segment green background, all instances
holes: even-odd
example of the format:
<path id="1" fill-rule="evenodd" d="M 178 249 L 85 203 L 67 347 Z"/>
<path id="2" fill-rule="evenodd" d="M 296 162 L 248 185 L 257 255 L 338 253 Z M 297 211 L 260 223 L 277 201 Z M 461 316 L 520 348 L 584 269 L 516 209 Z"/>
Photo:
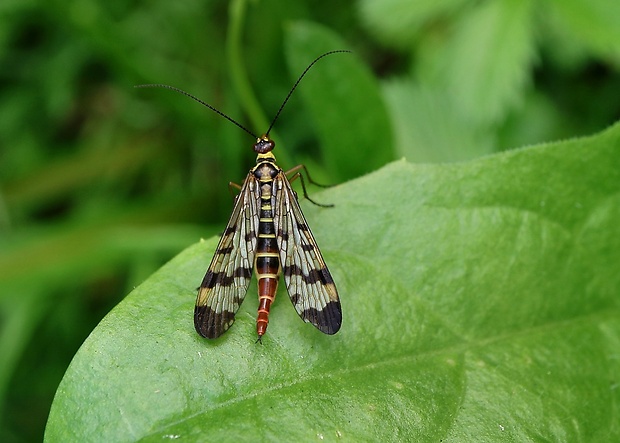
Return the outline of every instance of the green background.
<path id="1" fill-rule="evenodd" d="M 41 441 L 55 391 L 74 354 L 100 320 L 136 286 L 147 281 L 99 327 L 77 357 L 61 388 L 48 430 L 49 442 L 72 436 L 85 441 L 90 429 L 114 429 L 115 393 L 139 392 L 127 397 L 129 420 L 137 431 L 126 440 L 161 439 L 161 435 L 199 435 L 219 424 L 231 437 L 295 435 L 302 439 L 408 437 L 423 441 L 575 441 L 603 441 L 618 438 L 618 271 L 618 126 L 595 137 L 518 150 L 522 146 L 594 134 L 612 125 L 620 115 L 620 4 L 614 0 L 378 1 L 95 2 L 85 1 L 5 1 L 0 12 L 0 441 Z M 253 347 L 253 286 L 237 323 L 215 347 L 196 336 L 190 323 L 194 294 L 215 246 L 214 240 L 193 246 L 148 280 L 152 272 L 188 246 L 222 231 L 232 204 L 226 183 L 240 181 L 254 162 L 250 137 L 222 118 L 182 96 L 165 90 L 132 88 L 139 83 L 166 83 L 188 90 L 258 133 L 265 129 L 300 72 L 318 55 L 331 49 L 351 49 L 353 54 L 333 55 L 316 64 L 295 92 L 272 133 L 278 144 L 275 153 L 284 170 L 304 162 L 318 182 L 345 184 L 317 194 L 317 200 L 337 205 L 329 211 L 302 204 L 342 294 L 345 324 L 338 336 L 324 337 L 299 321 L 281 291 L 264 347 Z M 153 359 L 143 382 L 149 389 L 161 382 L 184 400 L 163 399 L 172 409 L 144 409 L 156 400 L 129 382 L 146 359 Z M 130 339 L 139 350 L 110 363 L 105 357 Z M 77 420 L 79 408 L 102 407 L 95 422 Z M 257 415 L 277 406 L 275 417 L 256 422 Z M 268 398 L 259 397 L 266 385 L 275 386 Z M 214 383 L 221 385 L 214 391 L 200 391 Z M 304 421 L 298 411 L 316 414 Z M 83 427 L 59 419 L 75 418 Z"/>

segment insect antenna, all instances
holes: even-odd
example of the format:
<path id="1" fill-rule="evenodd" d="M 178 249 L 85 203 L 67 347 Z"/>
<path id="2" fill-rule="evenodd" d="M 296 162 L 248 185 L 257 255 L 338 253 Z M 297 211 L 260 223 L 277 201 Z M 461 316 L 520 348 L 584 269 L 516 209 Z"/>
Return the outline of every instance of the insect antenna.
<path id="1" fill-rule="evenodd" d="M 339 53 L 347 53 L 353 51 L 347 50 L 334 50 L 325 53 L 319 56 L 309 64 L 299 77 L 291 89 L 277 112 L 268 129 L 264 135 L 268 135 L 273 127 L 283 109 L 291 96 L 301 81 L 302 79 L 315 63 L 316 63 L 322 58 L 332 54 Z"/>
<path id="2" fill-rule="evenodd" d="M 184 95 L 190 98 L 213 111 L 231 122 L 255 138 L 259 138 L 255 134 L 245 127 L 230 117 L 213 106 L 200 99 L 193 95 L 179 88 L 172 86 L 164 84 L 143 84 L 134 86 L 136 88 L 162 88 L 169 89 Z"/>
<path id="3" fill-rule="evenodd" d="M 255 138 L 260 139 L 254 133 L 223 112 L 195 96 L 179 88 L 164 84 L 143 84 L 139 85 L 135 85 L 134 88 L 165 88 L 182 94 L 190 98 L 228 120 Z M 270 132 L 286 104 L 301 81 L 314 64 L 324 57 L 337 53 L 343 53 L 352 52 L 349 50 L 333 50 L 320 55 L 309 64 L 299 77 L 291 89 L 278 110 L 269 127 L 265 134 L 266 137 Z"/>

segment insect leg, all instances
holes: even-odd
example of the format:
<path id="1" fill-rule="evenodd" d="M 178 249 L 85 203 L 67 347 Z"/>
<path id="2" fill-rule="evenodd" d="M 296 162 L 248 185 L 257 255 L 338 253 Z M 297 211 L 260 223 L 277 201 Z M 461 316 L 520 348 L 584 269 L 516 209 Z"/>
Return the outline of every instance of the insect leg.
<path id="1" fill-rule="evenodd" d="M 238 184 L 233 182 L 229 182 L 228 187 L 230 193 L 233 198 L 236 198 L 237 194 L 236 196 L 233 192 L 233 188 L 234 188 L 240 191 L 242 187 L 242 186 Z"/>
<path id="2" fill-rule="evenodd" d="M 306 188 L 304 178 L 300 171 L 301 168 L 306 172 L 309 182 L 322 187 L 329 187 L 324 185 L 320 185 L 312 181 L 305 166 L 303 165 L 299 165 L 286 172 L 286 175 L 293 173 L 293 175 L 289 178 L 289 182 L 292 182 L 298 178 L 300 179 L 303 191 L 304 197 L 312 203 L 317 206 L 324 207 L 333 207 L 333 204 L 322 204 L 315 201 L 309 197 Z"/>
<path id="3" fill-rule="evenodd" d="M 311 177 L 308 170 L 305 165 L 301 164 L 300 164 L 285 172 L 285 175 L 289 176 L 290 174 L 298 175 L 300 170 L 304 171 L 309 183 L 320 187 L 325 188 L 333 187 L 335 185 L 326 185 L 315 182 Z M 289 182 L 292 182 L 296 177 L 289 179 Z"/>

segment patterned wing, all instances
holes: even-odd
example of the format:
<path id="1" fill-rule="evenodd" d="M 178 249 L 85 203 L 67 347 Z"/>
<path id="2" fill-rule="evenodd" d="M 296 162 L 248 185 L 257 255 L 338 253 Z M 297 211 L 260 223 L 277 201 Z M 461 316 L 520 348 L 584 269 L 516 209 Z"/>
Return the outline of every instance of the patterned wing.
<path id="1" fill-rule="evenodd" d="M 245 297 L 251 278 L 257 239 L 258 218 L 260 201 L 260 189 L 254 176 L 251 172 L 247 177 L 239 194 L 236 199 L 231 217 L 218 245 L 210 265 L 199 288 L 195 308 L 194 317 L 195 329 L 202 336 L 206 338 L 217 338 L 227 330 L 233 323 L 237 311 Z"/>
<path id="2" fill-rule="evenodd" d="M 310 322 L 321 331 L 327 334 L 335 334 L 340 328 L 342 320 L 341 306 L 334 282 L 300 208 L 296 195 L 284 173 L 280 172 L 274 180 L 274 221 L 282 266 L 282 270 L 290 298 L 297 312 L 305 322 Z"/>

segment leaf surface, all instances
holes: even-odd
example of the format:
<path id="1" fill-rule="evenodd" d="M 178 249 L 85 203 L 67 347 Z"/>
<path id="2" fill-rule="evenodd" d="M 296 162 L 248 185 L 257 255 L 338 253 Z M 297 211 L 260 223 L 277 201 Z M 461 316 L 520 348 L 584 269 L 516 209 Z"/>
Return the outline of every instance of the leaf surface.
<path id="1" fill-rule="evenodd" d="M 77 353 L 56 394 L 46 432 L 46 441 L 205 441 L 345 439 L 349 441 L 616 441 L 620 436 L 618 375 L 620 371 L 620 272 L 620 125 L 595 136 L 512 151 L 461 164 L 414 165 L 401 161 L 322 193 L 321 200 L 336 204 L 332 209 L 302 204 L 341 294 L 344 320 L 341 332 L 327 337 L 299 320 L 282 286 L 263 345 L 255 344 L 255 284 L 239 312 L 234 326 L 218 341 L 201 340 L 192 327 L 194 295 L 216 245 L 216 238 L 189 247 L 137 288 L 102 321 Z"/>

